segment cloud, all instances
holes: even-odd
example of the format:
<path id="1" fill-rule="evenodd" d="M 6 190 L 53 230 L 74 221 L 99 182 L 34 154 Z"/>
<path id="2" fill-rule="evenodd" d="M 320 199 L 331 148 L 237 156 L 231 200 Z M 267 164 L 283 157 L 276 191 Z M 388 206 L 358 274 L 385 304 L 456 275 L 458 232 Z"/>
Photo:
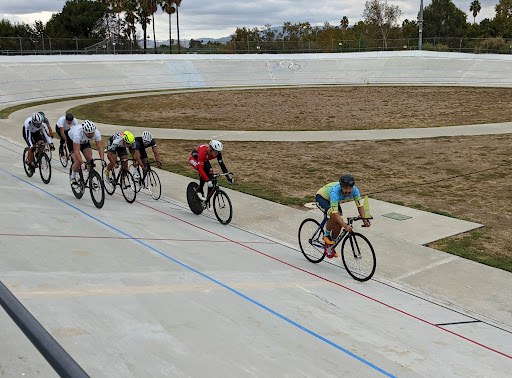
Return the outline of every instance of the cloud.
<path id="1" fill-rule="evenodd" d="M 180 38 L 184 39 L 197 38 L 218 38 L 232 35 L 237 27 L 263 28 L 266 23 L 275 26 L 281 26 L 288 21 L 292 23 L 309 22 L 314 26 L 320 26 L 327 22 L 333 25 L 338 25 L 343 16 L 347 16 L 351 25 L 361 21 L 365 0 L 324 0 L 316 3 L 309 0 L 262 0 L 256 1 L 222 0 L 213 1 L 199 0 L 183 0 L 179 9 L 180 25 Z M 1 17 L 16 22 L 32 23 L 36 20 L 47 22 L 53 13 L 60 12 L 65 4 L 65 0 L 0 0 Z M 420 0 L 388 0 L 388 4 L 398 5 L 402 11 L 401 21 L 405 19 L 416 20 L 419 12 Z M 160 11 L 155 17 L 155 25 L 157 40 L 168 40 L 168 15 Z M 476 19 L 477 23 L 486 18 L 493 18 L 495 14 L 495 6 L 499 0 L 480 0 L 482 9 Z M 456 6 L 468 15 L 468 22 L 473 22 L 473 17 L 469 12 L 470 0 L 452 0 Z M 173 38 L 176 39 L 176 16 L 172 15 L 172 22 Z M 424 8 L 430 4 L 431 0 L 424 0 Z"/>

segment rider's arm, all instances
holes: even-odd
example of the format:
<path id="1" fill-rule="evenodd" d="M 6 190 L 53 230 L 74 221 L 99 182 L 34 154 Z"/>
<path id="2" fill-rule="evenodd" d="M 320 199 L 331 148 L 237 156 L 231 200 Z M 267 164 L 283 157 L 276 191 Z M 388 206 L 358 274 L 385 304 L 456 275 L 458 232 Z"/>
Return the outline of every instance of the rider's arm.
<path id="1" fill-rule="evenodd" d="M 219 152 L 217 156 L 217 159 L 223 173 L 228 173 L 228 171 L 223 161 L 221 152 Z"/>
<path id="2" fill-rule="evenodd" d="M 338 224 L 339 224 L 348 232 L 352 231 L 352 227 L 345 222 L 338 211 L 331 213 L 331 217 L 335 219 Z"/>
<path id="3" fill-rule="evenodd" d="M 50 144 L 52 144 L 52 140 L 48 133 L 47 132 L 45 127 L 41 127 L 41 129 L 43 133 L 44 137 L 45 135 L 46 141 Z M 51 130 L 50 128 L 49 130 Z M 49 129 L 49 126 L 48 127 Z"/>
<path id="4" fill-rule="evenodd" d="M 76 159 L 80 166 L 83 162 L 83 160 L 81 156 L 81 147 L 80 143 L 73 141 L 73 146 L 74 154 Z"/>
<path id="5" fill-rule="evenodd" d="M 104 153 L 103 142 L 101 138 L 99 139 L 101 140 L 95 140 L 96 145 L 100 156 L 101 160 L 104 160 Z"/>
<path id="6" fill-rule="evenodd" d="M 136 162 L 143 170 L 144 171 L 146 171 L 146 168 L 141 159 L 141 155 L 139 150 L 134 150 L 132 154 L 132 155 Z"/>
<path id="7" fill-rule="evenodd" d="M 65 137 L 65 132 L 64 127 L 60 127 L 59 129 L 61 138 L 65 141 L 67 140 L 66 135 Z"/>
<path id="8" fill-rule="evenodd" d="M 25 125 L 25 132 L 26 140 L 29 144 L 29 145 L 32 149 L 33 145 L 31 135 L 30 126 Z"/>
<path id="9" fill-rule="evenodd" d="M 152 147 L 153 152 L 155 157 L 155 159 L 158 163 L 159 168 L 161 168 L 162 165 L 159 154 L 158 149 L 155 145 L 154 147 Z"/>

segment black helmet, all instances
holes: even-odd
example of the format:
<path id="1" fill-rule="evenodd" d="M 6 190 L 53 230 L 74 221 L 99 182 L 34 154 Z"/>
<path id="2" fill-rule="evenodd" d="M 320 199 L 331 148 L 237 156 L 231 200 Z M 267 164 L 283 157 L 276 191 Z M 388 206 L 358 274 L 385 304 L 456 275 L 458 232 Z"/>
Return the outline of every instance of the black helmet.
<path id="1" fill-rule="evenodd" d="M 73 121 L 74 117 L 71 113 L 67 113 L 65 116 L 65 119 L 68 121 Z"/>
<path id="2" fill-rule="evenodd" d="M 340 178 L 339 182 L 341 187 L 353 187 L 355 184 L 355 180 L 353 176 L 349 174 L 343 174 Z"/>

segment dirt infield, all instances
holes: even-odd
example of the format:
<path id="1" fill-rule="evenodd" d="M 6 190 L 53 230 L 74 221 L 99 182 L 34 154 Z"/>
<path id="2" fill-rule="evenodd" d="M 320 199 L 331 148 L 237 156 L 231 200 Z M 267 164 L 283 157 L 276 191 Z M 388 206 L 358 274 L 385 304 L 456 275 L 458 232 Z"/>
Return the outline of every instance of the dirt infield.
<path id="1" fill-rule="evenodd" d="M 334 87 L 212 91 L 123 99 L 84 105 L 71 110 L 78 118 L 95 120 L 110 124 L 187 129 L 254 130 L 343 130 L 448 126 L 512 121 L 512 89 L 451 87 L 362 87 Z"/>

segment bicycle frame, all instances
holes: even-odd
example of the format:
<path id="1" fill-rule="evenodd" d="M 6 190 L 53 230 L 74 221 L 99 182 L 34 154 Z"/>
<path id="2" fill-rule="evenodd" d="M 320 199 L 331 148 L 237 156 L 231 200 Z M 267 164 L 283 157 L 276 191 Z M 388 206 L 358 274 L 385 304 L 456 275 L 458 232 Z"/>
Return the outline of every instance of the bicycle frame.
<path id="1" fill-rule="evenodd" d="M 317 229 L 312 236 L 309 242 L 313 245 L 314 241 L 318 239 L 318 233 L 322 231 L 323 228 L 326 224 L 329 218 L 325 217 L 324 218 Z M 330 247 L 334 249 L 336 247 L 347 237 L 349 233 L 343 228 L 340 233 L 336 239 L 334 244 Z M 353 217 L 347 217 L 347 224 L 352 227 L 354 221 L 366 219 L 367 220 L 373 218 Z M 324 243 L 322 239 L 321 244 L 315 246 L 319 247 L 323 247 Z M 351 239 L 350 241 L 353 246 L 353 242 Z"/>

